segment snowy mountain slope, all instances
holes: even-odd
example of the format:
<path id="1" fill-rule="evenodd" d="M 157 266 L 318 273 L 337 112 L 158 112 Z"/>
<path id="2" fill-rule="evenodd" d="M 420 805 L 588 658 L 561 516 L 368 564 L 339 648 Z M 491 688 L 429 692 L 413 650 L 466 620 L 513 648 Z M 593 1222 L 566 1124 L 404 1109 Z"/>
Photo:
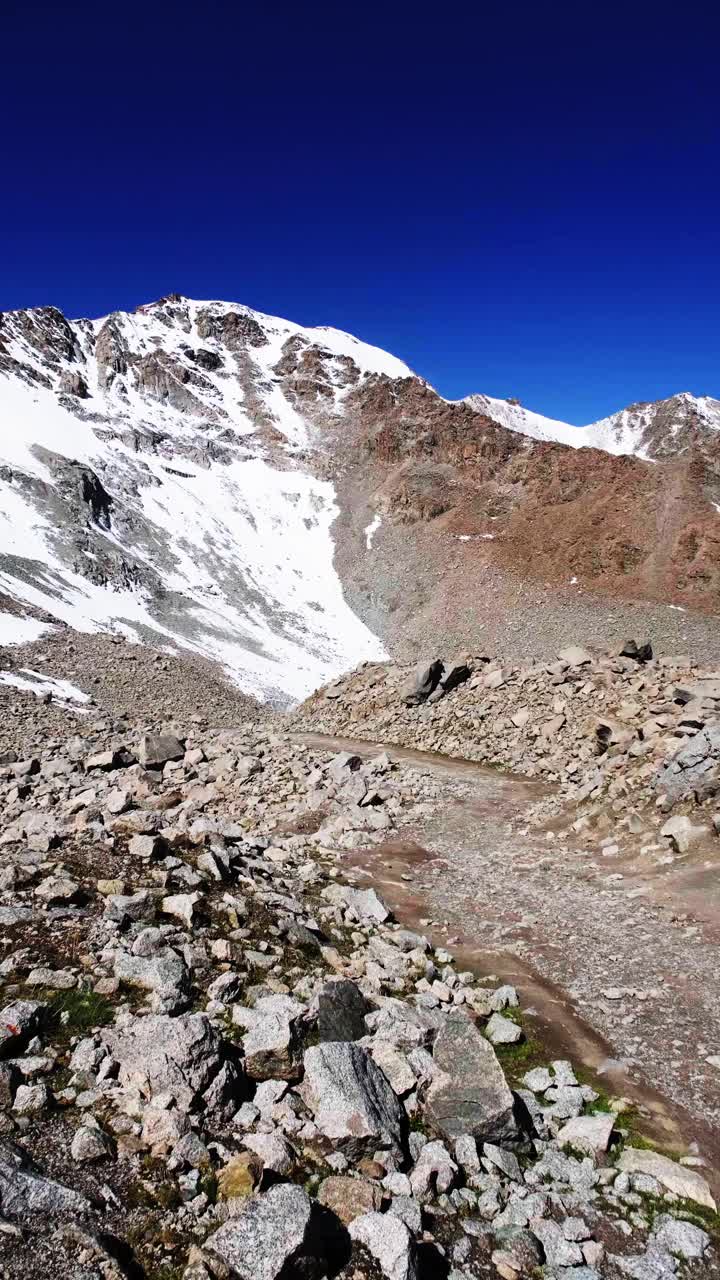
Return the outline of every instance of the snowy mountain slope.
<path id="1" fill-rule="evenodd" d="M 317 443 L 317 421 L 342 416 L 345 392 L 375 373 L 404 378 L 411 372 L 399 360 L 334 329 L 308 329 L 228 303 L 197 303 L 174 296 L 130 314 L 117 313 L 102 320 L 69 322 L 52 307 L 0 317 L 0 591 L 46 619 L 58 619 L 80 630 L 114 629 L 134 639 L 189 648 L 222 662 L 244 690 L 276 700 L 298 698 L 325 679 L 363 659 L 381 657 L 384 648 L 347 606 L 333 563 L 332 525 L 337 512 L 333 484 L 312 474 L 307 461 Z"/>
<path id="2" fill-rule="evenodd" d="M 0 647 L 40 637 L 48 625 L 120 632 L 133 641 L 195 652 L 222 663 L 243 690 L 278 703 L 292 701 L 360 661 L 384 656 L 384 643 L 425 651 L 440 632 L 462 645 L 487 625 L 487 573 L 497 573 L 512 612 L 516 580 L 583 581 L 597 591 L 677 601 L 715 611 L 720 580 L 717 510 L 720 493 L 720 403 L 683 394 L 653 405 L 636 405 L 588 428 L 575 428 L 487 396 L 447 402 L 397 358 L 332 328 L 306 328 L 232 303 L 195 301 L 173 295 L 129 313 L 117 312 L 98 320 L 69 321 L 54 307 L 0 314 Z M 580 444 L 605 451 L 582 456 Z"/>
<path id="3" fill-rule="evenodd" d="M 696 397 L 685 391 L 664 401 L 633 405 L 594 423 L 581 427 L 544 417 L 513 402 L 482 395 L 470 395 L 464 402 L 501 425 L 534 439 L 558 442 L 577 448 L 588 447 L 619 455 L 625 454 L 651 459 L 677 456 L 693 443 L 701 443 L 716 438 L 720 443 L 720 402 L 709 397 Z"/>

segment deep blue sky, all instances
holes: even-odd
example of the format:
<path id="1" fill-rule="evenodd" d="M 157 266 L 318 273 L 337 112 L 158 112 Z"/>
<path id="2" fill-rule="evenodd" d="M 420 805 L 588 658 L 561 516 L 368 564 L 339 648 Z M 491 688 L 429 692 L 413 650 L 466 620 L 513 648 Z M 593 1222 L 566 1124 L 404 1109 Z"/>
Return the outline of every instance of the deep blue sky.
<path id="1" fill-rule="evenodd" d="M 450 397 L 476 390 L 520 397 L 530 408 L 574 422 L 590 421 L 634 400 L 656 398 L 683 389 L 720 396 L 718 349 L 720 138 L 717 12 L 709 4 L 656 2 L 452 4 L 196 3 L 50 4 L 4 0 L 2 26 L 2 188 L 0 203 L 0 310 L 54 302 L 70 315 L 94 315 L 135 305 L 174 290 L 196 297 L 232 299 L 309 324 L 330 323 L 396 352 Z"/>

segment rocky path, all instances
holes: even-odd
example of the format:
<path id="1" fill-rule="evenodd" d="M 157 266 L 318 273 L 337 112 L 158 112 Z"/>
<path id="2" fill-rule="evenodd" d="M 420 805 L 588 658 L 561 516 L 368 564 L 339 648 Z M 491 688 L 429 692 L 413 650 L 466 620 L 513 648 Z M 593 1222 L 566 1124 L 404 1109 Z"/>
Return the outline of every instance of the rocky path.
<path id="1" fill-rule="evenodd" d="M 450 946 L 464 965 L 493 973 L 517 986 L 524 1007 L 534 1009 L 541 1038 L 572 1054 L 607 1081 L 607 1090 L 633 1098 L 654 1135 L 671 1147 L 692 1142 L 713 1167 L 719 1167 L 720 1056 L 720 999 L 716 979 L 720 908 L 716 852 L 700 845 L 680 858 L 655 845 L 636 848 L 625 838 L 621 851 L 610 836 L 588 847 L 581 834 L 528 826 L 529 810 L 548 791 L 544 784 L 519 780 L 472 763 L 392 746 L 392 756 L 426 772 L 442 785 L 441 801 L 404 829 L 401 837 L 346 856 L 360 878 L 369 877 L 391 899 L 404 923 L 419 924 Z M 297 738 L 314 746 L 375 755 L 382 745 L 306 734 Z"/>

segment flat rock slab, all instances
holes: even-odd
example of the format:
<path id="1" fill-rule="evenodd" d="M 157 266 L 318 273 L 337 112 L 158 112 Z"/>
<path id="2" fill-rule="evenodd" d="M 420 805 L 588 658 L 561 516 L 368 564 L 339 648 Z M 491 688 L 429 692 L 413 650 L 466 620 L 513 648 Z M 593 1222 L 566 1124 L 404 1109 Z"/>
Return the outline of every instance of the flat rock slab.
<path id="1" fill-rule="evenodd" d="M 572 1118 L 561 1129 L 557 1135 L 557 1141 L 562 1146 L 567 1145 L 588 1154 L 607 1151 L 612 1133 L 617 1117 L 610 1113 L 597 1113 L 597 1114 Z"/>
<path id="2" fill-rule="evenodd" d="M 666 1189 L 683 1198 L 690 1199 L 712 1210 L 716 1210 L 716 1204 L 706 1180 L 693 1169 L 676 1163 L 660 1153 L 644 1149 L 626 1148 L 621 1155 L 617 1166 L 623 1172 L 647 1174 L 657 1179 Z"/>

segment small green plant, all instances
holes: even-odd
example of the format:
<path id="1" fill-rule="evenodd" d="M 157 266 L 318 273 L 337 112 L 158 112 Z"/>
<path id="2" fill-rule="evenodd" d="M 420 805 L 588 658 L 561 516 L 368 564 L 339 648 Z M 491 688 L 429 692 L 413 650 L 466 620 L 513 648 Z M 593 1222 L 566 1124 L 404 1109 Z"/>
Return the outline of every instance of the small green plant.
<path id="1" fill-rule="evenodd" d="M 54 1029 L 72 1034 L 85 1033 L 99 1026 L 106 1026 L 114 1020 L 114 1007 L 107 998 L 95 992 L 74 989 L 54 994 L 49 1002 L 49 1018 Z"/>

